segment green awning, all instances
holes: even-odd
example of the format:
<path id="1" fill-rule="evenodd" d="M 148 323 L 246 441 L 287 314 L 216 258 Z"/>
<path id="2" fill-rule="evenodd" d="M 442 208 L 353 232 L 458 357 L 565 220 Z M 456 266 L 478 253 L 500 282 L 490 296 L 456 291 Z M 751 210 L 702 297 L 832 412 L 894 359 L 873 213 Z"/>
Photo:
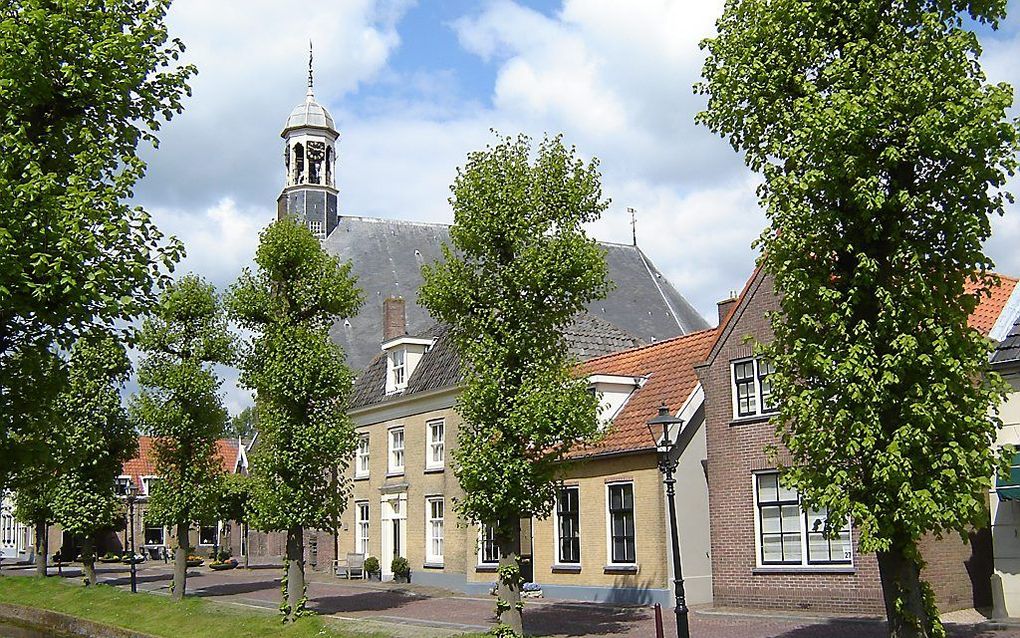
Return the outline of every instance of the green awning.
<path id="1" fill-rule="evenodd" d="M 1020 501 L 1020 452 L 1013 457 L 1010 466 L 1009 475 L 1007 479 L 1000 476 L 996 475 L 996 490 L 1001 501 L 1011 500 Z"/>

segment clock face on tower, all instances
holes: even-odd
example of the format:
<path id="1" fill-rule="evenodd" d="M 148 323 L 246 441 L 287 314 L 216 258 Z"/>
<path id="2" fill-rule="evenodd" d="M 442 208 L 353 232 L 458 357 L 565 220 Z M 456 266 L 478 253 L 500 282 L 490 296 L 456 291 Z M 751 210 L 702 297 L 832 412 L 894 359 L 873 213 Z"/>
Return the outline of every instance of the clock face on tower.
<path id="1" fill-rule="evenodd" d="M 310 161 L 322 161 L 325 154 L 325 145 L 323 142 L 315 141 L 310 141 L 307 145 L 307 156 Z"/>

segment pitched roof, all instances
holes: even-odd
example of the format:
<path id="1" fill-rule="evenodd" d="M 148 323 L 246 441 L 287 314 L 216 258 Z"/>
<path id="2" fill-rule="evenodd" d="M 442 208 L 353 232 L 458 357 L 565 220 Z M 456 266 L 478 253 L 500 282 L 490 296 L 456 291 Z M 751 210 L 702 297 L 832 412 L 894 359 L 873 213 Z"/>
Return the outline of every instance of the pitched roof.
<path id="1" fill-rule="evenodd" d="M 1020 316 L 1018 316 L 1013 324 L 1006 337 L 1000 342 L 992 356 L 992 365 L 1020 362 Z"/>
<path id="2" fill-rule="evenodd" d="M 990 294 L 981 296 L 978 304 L 968 319 L 968 325 L 987 336 L 995 325 L 1003 311 L 1018 282 L 1019 279 L 999 274 L 1000 284 L 990 289 Z M 967 294 L 974 294 L 978 285 L 967 282 L 966 288 Z"/>
<path id="3" fill-rule="evenodd" d="M 138 452 L 135 457 L 124 462 L 122 466 L 122 475 L 130 476 L 133 484 L 137 486 L 142 486 L 141 477 L 146 476 L 156 476 L 153 443 L 152 437 L 146 436 L 138 436 Z M 229 473 L 233 471 L 237 461 L 238 453 L 238 441 L 229 439 L 218 439 L 216 443 L 216 452 L 221 462 L 224 472 Z"/>
<path id="4" fill-rule="evenodd" d="M 646 426 L 646 422 L 657 414 L 658 407 L 665 403 L 673 414 L 678 413 L 699 383 L 693 366 L 705 359 L 714 342 L 718 329 L 709 329 L 590 360 L 578 366 L 583 375 L 604 374 L 647 378 L 645 384 L 634 391 L 599 441 L 573 451 L 570 456 L 574 458 L 654 449 L 655 443 Z"/>
<path id="5" fill-rule="evenodd" d="M 389 395 L 385 394 L 385 378 L 387 365 L 385 353 L 379 352 L 355 381 L 352 393 L 350 407 L 354 409 L 383 403 L 414 394 L 454 387 L 461 381 L 460 361 L 449 336 L 449 325 L 435 324 L 419 336 L 434 339 L 434 343 L 425 354 L 408 379 L 406 389 Z M 602 318 L 583 313 L 577 316 L 564 331 L 570 354 L 581 360 L 614 352 L 640 345 L 641 341 Z"/>
<path id="6" fill-rule="evenodd" d="M 359 314 L 335 325 L 330 334 L 345 349 L 350 366 L 360 370 L 369 365 L 377 354 L 382 338 L 382 302 L 389 296 L 402 296 L 406 302 L 406 321 L 408 334 L 421 334 L 435 322 L 417 302 L 417 292 L 422 284 L 421 265 L 442 260 L 441 245 L 450 243 L 449 225 L 349 216 L 342 216 L 336 229 L 322 243 L 328 252 L 352 263 L 352 270 L 367 297 Z M 588 309 L 590 315 L 608 321 L 645 342 L 660 340 L 706 328 L 708 324 L 636 246 L 602 243 L 605 250 L 610 280 L 616 285 L 606 299 L 592 303 Z"/>

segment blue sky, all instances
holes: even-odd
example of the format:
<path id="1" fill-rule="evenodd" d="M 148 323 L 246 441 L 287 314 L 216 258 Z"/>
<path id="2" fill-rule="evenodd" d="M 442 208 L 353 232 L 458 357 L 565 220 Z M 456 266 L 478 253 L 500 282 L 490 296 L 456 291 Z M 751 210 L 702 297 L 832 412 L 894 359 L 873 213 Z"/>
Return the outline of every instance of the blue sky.
<path id="1" fill-rule="evenodd" d="M 315 42 L 315 96 L 331 111 L 341 132 L 338 174 L 341 214 L 449 222 L 448 186 L 467 153 L 491 141 L 490 127 L 507 134 L 560 132 L 585 155 L 600 158 L 605 195 L 612 199 L 611 208 L 591 230 L 600 240 L 630 242 L 628 206 L 638 209 L 638 243 L 671 281 L 711 321 L 717 300 L 742 287 L 754 264 L 751 243 L 766 222 L 753 194 L 756 181 L 727 143 L 692 123 L 704 100 L 691 91 L 703 61 L 697 42 L 711 33 L 723 1 L 649 0 L 566 0 L 562 2 L 343 0 L 299 4 L 262 0 L 175 0 L 168 19 L 170 30 L 188 44 L 187 59 L 200 68 L 184 113 L 162 129 L 160 150 L 147 153 L 151 170 L 135 194 L 164 230 L 180 236 L 189 252 L 181 271 L 195 271 L 225 288 L 251 260 L 260 229 L 272 220 L 283 179 L 281 126 L 292 108 L 304 99 L 309 38 Z M 986 68 L 991 79 L 1020 82 L 1020 0 L 1010 2 L 1011 15 L 997 34 L 982 30 Z M 1020 222 L 1016 207 L 995 224 L 995 235 L 988 248 L 1001 271 L 1020 275 Z M 248 400 L 230 376 L 226 389 L 232 411 Z"/>

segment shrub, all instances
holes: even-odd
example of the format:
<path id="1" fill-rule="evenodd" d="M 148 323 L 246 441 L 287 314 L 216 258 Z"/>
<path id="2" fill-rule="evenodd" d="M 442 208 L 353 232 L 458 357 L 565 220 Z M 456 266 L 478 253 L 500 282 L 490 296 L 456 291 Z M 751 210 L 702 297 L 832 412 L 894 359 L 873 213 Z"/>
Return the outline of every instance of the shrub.
<path id="1" fill-rule="evenodd" d="M 410 566 L 406 558 L 398 556 L 391 561 L 391 570 L 395 576 L 408 576 L 410 573 Z"/>
<path id="2" fill-rule="evenodd" d="M 367 573 L 378 573 L 380 570 L 380 564 L 378 558 L 370 556 L 365 559 L 364 568 Z"/>
<path id="3" fill-rule="evenodd" d="M 221 549 L 215 557 L 220 562 L 225 562 L 229 560 L 232 556 L 231 552 L 226 549 Z"/>

